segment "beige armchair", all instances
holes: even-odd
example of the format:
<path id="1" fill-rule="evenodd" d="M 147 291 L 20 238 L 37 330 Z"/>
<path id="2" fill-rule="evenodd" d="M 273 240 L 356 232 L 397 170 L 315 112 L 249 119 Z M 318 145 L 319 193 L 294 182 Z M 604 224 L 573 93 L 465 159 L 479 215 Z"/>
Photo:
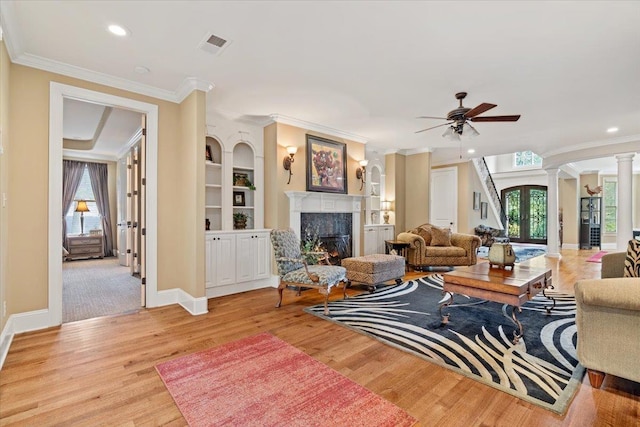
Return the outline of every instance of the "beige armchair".
<path id="1" fill-rule="evenodd" d="M 600 388 L 606 373 L 635 381 L 640 383 L 640 364 L 637 359 L 640 352 L 640 278 L 622 278 L 626 252 L 605 254 L 602 261 L 601 279 L 578 281 L 575 286 L 576 305 L 577 351 L 578 360 L 587 369 L 591 385 L 596 388 Z"/>
<path id="2" fill-rule="evenodd" d="M 429 224 L 424 224 L 416 228 L 399 234 L 397 240 L 408 243 L 407 258 L 408 264 L 415 269 L 433 266 L 464 266 L 475 265 L 477 261 L 477 250 L 480 246 L 481 240 L 478 236 L 459 233 L 452 233 L 442 236 L 442 230 Z"/>

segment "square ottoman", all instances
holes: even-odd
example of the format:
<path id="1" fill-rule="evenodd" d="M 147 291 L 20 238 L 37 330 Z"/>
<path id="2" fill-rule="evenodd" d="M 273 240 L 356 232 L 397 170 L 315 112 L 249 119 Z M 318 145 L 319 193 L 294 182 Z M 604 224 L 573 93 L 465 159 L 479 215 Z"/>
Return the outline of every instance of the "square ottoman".
<path id="1" fill-rule="evenodd" d="M 366 285 L 369 291 L 373 292 L 378 284 L 391 280 L 395 280 L 397 284 L 401 284 L 405 271 L 405 258 L 401 256 L 380 254 L 374 254 L 357 257 L 354 257 L 342 259 L 341 264 L 347 271 L 346 276 L 350 284 L 353 282 Z"/>

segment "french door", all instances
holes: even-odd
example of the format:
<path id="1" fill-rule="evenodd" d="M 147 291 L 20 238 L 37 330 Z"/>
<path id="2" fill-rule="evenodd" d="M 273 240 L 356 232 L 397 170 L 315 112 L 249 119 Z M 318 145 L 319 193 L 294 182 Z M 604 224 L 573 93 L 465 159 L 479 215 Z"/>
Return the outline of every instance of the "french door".
<path id="1" fill-rule="evenodd" d="M 507 188 L 501 191 L 501 195 L 507 216 L 507 228 L 508 236 L 512 242 L 526 243 L 547 244 L 547 186 L 527 185 Z"/>

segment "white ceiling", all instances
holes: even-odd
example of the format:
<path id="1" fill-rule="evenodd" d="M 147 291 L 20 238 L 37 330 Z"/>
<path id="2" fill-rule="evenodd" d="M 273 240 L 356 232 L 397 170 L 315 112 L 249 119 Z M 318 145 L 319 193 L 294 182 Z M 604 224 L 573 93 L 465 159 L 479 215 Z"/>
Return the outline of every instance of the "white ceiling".
<path id="1" fill-rule="evenodd" d="M 541 2 L 469 1 L 456 2 L 400 1 L 208 2 L 186 1 L 1 1 L 1 21 L 7 47 L 14 62 L 49 69 L 167 99 L 178 100 L 194 82 L 214 85 L 208 96 L 208 109 L 228 118 L 264 122 L 272 113 L 298 119 L 358 136 L 367 141 L 368 150 L 432 150 L 435 163 L 458 159 L 469 148 L 475 148 L 474 157 L 530 149 L 543 156 L 576 149 L 622 142 L 637 142 L 640 151 L 640 1 Z M 476 123 L 480 136 L 458 144 L 441 138 L 443 128 L 416 134 L 417 130 L 443 123 L 437 120 L 415 119 L 420 115 L 443 116 L 458 105 L 453 95 L 461 90 L 470 93 L 463 104 L 469 108 L 486 101 L 499 106 L 483 115 L 522 114 L 516 123 Z M 218 56 L 199 49 L 198 45 L 210 32 L 231 41 Z M 106 32 L 107 24 L 118 23 L 131 32 L 123 39 Z M 151 72 L 140 75 L 133 70 L 141 65 Z M 616 134 L 605 133 L 612 125 L 620 128 Z"/>

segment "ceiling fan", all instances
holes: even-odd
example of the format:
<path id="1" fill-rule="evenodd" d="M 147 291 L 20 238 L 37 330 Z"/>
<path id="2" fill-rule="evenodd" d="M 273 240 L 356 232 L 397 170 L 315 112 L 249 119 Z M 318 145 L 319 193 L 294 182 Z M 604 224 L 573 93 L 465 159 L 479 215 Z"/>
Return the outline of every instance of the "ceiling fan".
<path id="1" fill-rule="evenodd" d="M 442 117 L 422 116 L 417 118 L 448 120 L 446 123 L 420 130 L 415 133 L 418 133 L 444 126 L 450 126 L 442 136 L 458 140 L 462 134 L 475 136 L 480 134 L 473 128 L 469 122 L 510 122 L 517 121 L 521 115 L 486 116 L 480 117 L 477 116 L 497 106 L 497 104 L 483 103 L 473 108 L 467 108 L 462 105 L 463 99 L 467 96 L 467 92 L 458 92 L 455 96 L 459 101 L 459 107 L 449 112 L 446 118 Z"/>

